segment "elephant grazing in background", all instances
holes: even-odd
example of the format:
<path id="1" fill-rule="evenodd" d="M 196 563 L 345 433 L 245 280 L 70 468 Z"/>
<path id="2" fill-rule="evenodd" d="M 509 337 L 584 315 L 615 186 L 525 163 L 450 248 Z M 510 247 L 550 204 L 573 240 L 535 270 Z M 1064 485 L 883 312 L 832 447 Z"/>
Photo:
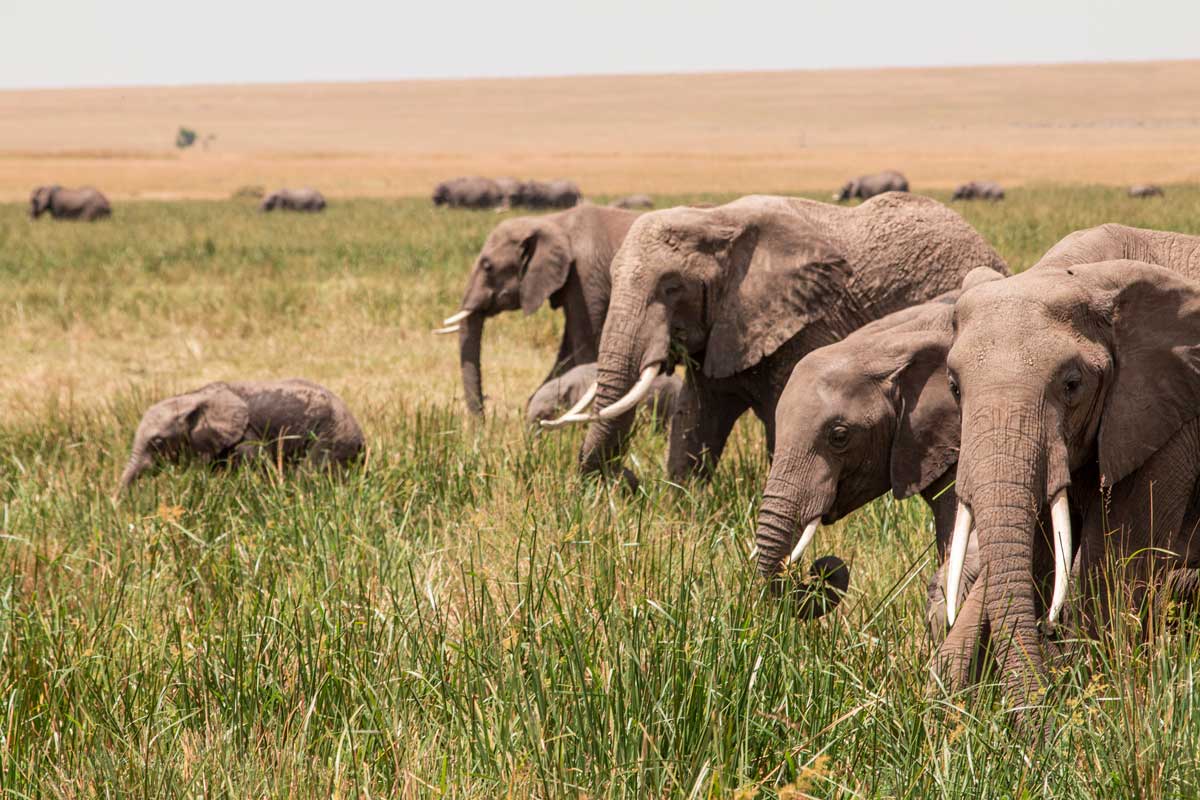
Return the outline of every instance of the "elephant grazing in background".
<path id="1" fill-rule="evenodd" d="M 890 490 L 898 500 L 919 493 L 933 510 L 938 562 L 944 564 L 956 508 L 953 485 L 958 454 L 959 414 L 946 377 L 945 358 L 951 342 L 954 304 L 961 292 L 956 289 L 928 302 L 890 314 L 855 331 L 841 341 L 812 351 L 796 364 L 776 408 L 776 447 L 759 512 L 756 539 L 759 571 L 770 580 L 782 569 L 797 563 L 822 524 L 832 524 Z M 946 633 L 944 566 L 939 567 L 928 587 L 927 621 L 932 638 L 939 643 Z M 981 267 L 966 276 L 964 288 L 1003 278 L 1007 273 Z M 969 587 L 978 569 L 973 546 L 959 594 Z M 829 611 L 836 599 L 814 610 Z"/>
<path id="2" fill-rule="evenodd" d="M 899 172 L 894 170 L 887 170 L 879 173 L 861 176 L 846 183 L 839 192 L 832 197 L 841 203 L 856 198 L 865 200 L 880 194 L 891 191 L 900 192 L 909 192 L 909 184 L 907 178 Z"/>
<path id="3" fill-rule="evenodd" d="M 578 186 L 573 181 L 565 180 L 557 180 L 545 182 L 533 180 L 525 183 L 522 198 L 522 204 L 527 207 L 535 209 L 553 208 L 562 209 L 574 207 L 582 201 L 582 194 Z"/>
<path id="4" fill-rule="evenodd" d="M 677 208 L 645 214 L 633 225 L 612 265 L 612 298 L 600 346 L 595 414 L 571 414 L 571 421 L 592 422 L 579 458 L 583 473 L 614 469 L 623 458 L 633 410 L 658 374 L 687 362 L 686 380 L 671 430 L 667 469 L 672 480 L 709 475 L 719 459 L 736 420 L 750 409 L 765 426 L 769 453 L 774 448 L 776 405 L 796 363 L 811 351 L 841 339 L 864 324 L 957 287 L 966 274 L 980 265 L 1005 272 L 1004 261 L 958 214 L 930 198 L 891 193 L 850 209 L 797 198 L 750 196 L 713 209 Z"/>
<path id="5" fill-rule="evenodd" d="M 263 199 L 260 205 L 260 211 L 269 212 L 277 209 L 289 211 L 304 212 L 320 212 L 325 210 L 327 204 L 323 195 L 318 191 L 312 188 L 290 189 L 284 188 L 268 195 Z"/>
<path id="6" fill-rule="evenodd" d="M 535 425 L 542 421 L 552 419 L 561 412 L 587 400 L 596 383 L 597 370 L 595 362 L 579 365 L 557 377 L 546 381 L 528 401 L 526 409 L 527 422 Z M 679 393 L 682 387 L 682 379 L 672 375 L 660 375 L 655 379 L 643 404 L 649 407 L 656 424 L 665 428 L 675 410 Z"/>
<path id="7" fill-rule="evenodd" d="M 503 221 L 489 234 L 470 272 L 460 311 L 447 318 L 435 334 L 459 333 L 460 363 L 466 404 L 471 414 L 483 414 L 483 397 L 480 362 L 484 320 L 499 313 L 519 309 L 530 315 L 548 300 L 553 308 L 562 308 L 566 320 L 557 358 L 546 379 L 551 379 L 579 364 L 596 361 L 600 337 L 608 307 L 611 282 L 609 271 L 612 258 L 639 213 L 587 204 L 566 211 L 542 216 L 517 217 Z"/>
<path id="8" fill-rule="evenodd" d="M 30 200 L 30 217 L 36 219 L 47 212 L 55 219 L 94 221 L 111 215 L 111 206 L 107 198 L 98 190 L 92 187 L 84 187 L 76 189 L 66 189 L 57 185 L 51 186 L 39 186 L 33 190 Z"/>
<path id="9" fill-rule="evenodd" d="M 1132 198 L 1142 199 L 1154 197 L 1163 197 L 1165 194 L 1163 189 L 1159 186 L 1152 184 L 1137 184 L 1132 186 L 1128 190 L 1128 196 Z"/>
<path id="10" fill-rule="evenodd" d="M 1005 191 L 999 184 L 993 181 L 970 181 L 957 187 L 951 199 L 956 201 L 980 199 L 994 201 L 1002 200 L 1005 196 Z"/>
<path id="11" fill-rule="evenodd" d="M 485 209 L 500 206 L 505 200 L 504 191 L 499 183 L 493 179 L 475 176 L 456 178 L 439 183 L 435 188 L 432 197 L 433 205 L 457 208 Z"/>
<path id="12" fill-rule="evenodd" d="M 618 199 L 609 204 L 613 207 L 629 209 L 635 209 L 648 210 L 654 208 L 654 202 L 653 198 L 645 194 L 633 194 Z"/>
<path id="13" fill-rule="evenodd" d="M 347 464 L 359 458 L 364 446 L 362 431 L 344 403 L 328 389 L 301 378 L 262 382 L 211 383 L 195 391 L 163 400 L 148 409 L 136 431 L 129 461 L 120 478 L 118 494 L 159 461 L 176 460 L 188 450 L 210 463 L 238 463 L 255 457 L 291 462 L 304 458 L 316 466 Z"/>

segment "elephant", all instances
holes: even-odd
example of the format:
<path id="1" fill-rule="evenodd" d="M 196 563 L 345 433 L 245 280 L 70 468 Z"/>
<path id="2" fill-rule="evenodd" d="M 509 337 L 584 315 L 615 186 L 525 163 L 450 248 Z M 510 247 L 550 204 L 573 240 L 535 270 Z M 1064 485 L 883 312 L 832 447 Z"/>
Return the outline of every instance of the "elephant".
<path id="1" fill-rule="evenodd" d="M 574 182 L 566 180 L 557 180 L 546 182 L 533 180 L 526 183 L 525 187 L 523 203 L 527 207 L 536 209 L 553 208 L 562 209 L 574 207 L 582 201 L 582 195 L 578 187 Z"/>
<path id="2" fill-rule="evenodd" d="M 236 464 L 258 456 L 278 463 L 305 460 L 315 466 L 346 465 L 360 458 L 364 447 L 363 435 L 358 423 L 340 398 L 322 386 L 301 378 L 274 381 L 216 382 L 157 403 L 145 412 L 134 438 L 130 458 L 120 478 L 117 494 L 127 489 L 133 481 L 162 460 L 175 460 L 188 451 L 213 464 Z"/>
<path id="3" fill-rule="evenodd" d="M 504 194 L 500 185 L 493 179 L 482 177 L 460 177 L 439 183 L 433 192 L 432 199 L 435 206 L 445 206 L 456 208 L 484 209 L 498 207 L 504 200 Z"/>
<path id="4" fill-rule="evenodd" d="M 524 204 L 527 187 L 526 182 L 510 177 L 503 177 L 495 179 L 500 196 L 500 203 L 498 207 L 502 209 L 514 208 Z"/>
<path id="5" fill-rule="evenodd" d="M 1164 191 L 1160 186 L 1152 184 L 1135 184 L 1128 189 L 1128 196 L 1132 198 L 1137 198 L 1141 199 L 1155 197 L 1162 197 L 1165 195 Z"/>
<path id="6" fill-rule="evenodd" d="M 638 209 L 646 210 L 654 208 L 654 200 L 649 195 L 643 194 L 633 194 L 618 199 L 609 204 L 613 207 L 628 209 Z"/>
<path id="7" fill-rule="evenodd" d="M 759 571 L 774 582 L 780 570 L 797 562 L 822 524 L 831 524 L 891 490 L 898 500 L 919 493 L 933 512 L 938 569 L 928 585 L 927 621 L 931 638 L 938 643 L 945 635 L 945 560 L 956 508 L 953 486 L 958 449 L 959 415 L 946 378 L 945 357 L 951 341 L 954 304 L 963 289 L 1007 276 L 1007 272 L 979 266 L 965 277 L 963 287 L 869 323 L 840 341 L 811 351 L 796 364 L 780 397 L 775 416 L 776 447 L 759 512 L 756 537 Z M 968 565 L 960 582 L 959 596 L 965 595 L 978 570 L 974 538 L 969 540 Z M 819 610 L 832 610 L 836 600 Z"/>
<path id="8" fill-rule="evenodd" d="M 795 364 L 810 351 L 839 340 L 866 323 L 954 288 L 970 270 L 982 266 L 1005 272 L 1004 260 L 957 213 L 929 198 L 890 192 L 851 209 L 799 198 L 751 195 L 711 209 L 682 207 L 647 213 L 634 223 L 612 263 L 612 300 L 601 338 L 594 412 L 572 414 L 569 421 L 591 423 L 579 456 L 582 473 L 611 473 L 623 457 L 633 409 L 658 374 L 686 362 L 685 383 L 671 427 L 667 469 L 672 481 L 710 477 L 736 420 L 750 409 L 764 425 L 769 455 L 774 449 L 776 405 Z"/>
<path id="9" fill-rule="evenodd" d="M 266 196 L 260 204 L 260 211 L 269 212 L 276 209 L 301 212 L 320 212 L 325 210 L 327 204 L 323 195 L 317 190 L 308 187 L 299 189 L 281 189 Z"/>
<path id="10" fill-rule="evenodd" d="M 468 412 L 481 416 L 484 407 L 480 367 L 480 358 L 484 321 L 490 316 L 520 308 L 530 315 L 548 300 L 553 308 L 562 308 L 565 316 L 564 331 L 556 360 L 546 379 L 553 379 L 576 365 L 597 360 L 600 334 L 608 308 L 611 283 L 609 272 L 611 260 L 639 213 L 585 204 L 565 211 L 541 216 L 516 217 L 503 221 L 490 232 L 469 274 L 461 309 L 443 322 L 444 326 L 433 332 L 441 334 L 459 333 L 460 367 Z"/>
<path id="11" fill-rule="evenodd" d="M 525 418 L 529 424 L 535 425 L 544 420 L 551 420 L 563 410 L 574 406 L 582 400 L 596 380 L 597 370 L 594 362 L 576 366 L 559 376 L 545 382 L 528 401 Z M 665 428 L 674 412 L 678 396 L 682 386 L 682 379 L 674 375 L 659 375 L 652 384 L 643 404 L 650 409 L 656 426 Z"/>
<path id="12" fill-rule="evenodd" d="M 1136 228 L 1115 223 L 1109 223 L 1069 234 L 1053 246 L 1031 269 L 1074 266 L 1107 261 L 1128 259 L 1163 266 L 1186 275 L 1200 277 L 1200 237 L 1166 231 Z"/>
<path id="13" fill-rule="evenodd" d="M 973 630 L 986 626 L 1011 707 L 1027 710 L 1036 700 L 1058 647 L 1043 634 L 1061 622 L 1077 553 L 1085 630 L 1095 635 L 1111 618 L 1109 586 L 1132 586 L 1136 603 L 1159 578 L 1200 567 L 1200 545 L 1191 534 L 1200 523 L 1200 304 L 1199 272 L 1186 256 L 1172 268 L 1129 260 L 1042 266 L 1007 280 L 978 286 L 962 294 L 955 306 L 955 333 L 946 361 L 951 390 L 962 409 L 961 449 L 957 472 L 958 516 L 953 537 L 974 527 L 982 570 L 959 620 Z M 957 621 L 939 655 L 940 668 L 961 680 L 965 650 L 950 639 L 957 633 Z M 948 563 L 947 581 L 957 573 L 954 555 Z M 1050 541 L 1041 520 L 1049 509 Z M 948 617 L 955 618 L 954 602 L 948 601 Z"/>
<path id="14" fill-rule="evenodd" d="M 839 192 L 833 196 L 836 201 L 843 202 L 856 198 L 865 200 L 880 194 L 891 191 L 902 192 L 909 192 L 909 184 L 906 177 L 900 172 L 893 170 L 886 170 L 875 174 L 861 176 L 846 183 Z"/>
<path id="15" fill-rule="evenodd" d="M 47 211 L 55 219 L 92 221 L 111 216 L 111 206 L 107 198 L 98 190 L 92 187 L 84 187 L 76 189 L 66 189 L 57 185 L 51 186 L 39 186 L 33 190 L 30 200 L 30 217 L 35 220 Z"/>
<path id="16" fill-rule="evenodd" d="M 963 200 L 983 199 L 993 201 L 1004 200 L 1005 194 L 1004 188 L 994 181 L 970 181 L 957 187 L 951 199 L 956 201 Z"/>

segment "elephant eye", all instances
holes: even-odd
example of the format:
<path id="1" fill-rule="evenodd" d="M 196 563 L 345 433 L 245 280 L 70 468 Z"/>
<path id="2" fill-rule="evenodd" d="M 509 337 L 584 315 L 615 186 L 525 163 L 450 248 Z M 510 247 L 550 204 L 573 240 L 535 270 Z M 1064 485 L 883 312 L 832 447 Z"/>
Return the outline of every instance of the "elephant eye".
<path id="1" fill-rule="evenodd" d="M 1082 377 L 1078 372 L 1072 371 L 1064 379 L 1064 388 L 1068 400 L 1074 400 L 1082 382 Z"/>
<path id="2" fill-rule="evenodd" d="M 485 273 L 489 273 L 493 270 L 493 266 L 489 259 L 483 258 L 480 263 L 480 267 Z"/>
<path id="3" fill-rule="evenodd" d="M 849 429 L 843 425 L 834 425 L 829 430 L 827 436 L 829 444 L 834 450 L 839 451 L 843 450 L 849 443 Z"/>
<path id="4" fill-rule="evenodd" d="M 952 376 L 948 376 L 949 389 L 956 402 L 961 402 L 961 391 L 958 382 L 955 377 L 951 375 Z"/>

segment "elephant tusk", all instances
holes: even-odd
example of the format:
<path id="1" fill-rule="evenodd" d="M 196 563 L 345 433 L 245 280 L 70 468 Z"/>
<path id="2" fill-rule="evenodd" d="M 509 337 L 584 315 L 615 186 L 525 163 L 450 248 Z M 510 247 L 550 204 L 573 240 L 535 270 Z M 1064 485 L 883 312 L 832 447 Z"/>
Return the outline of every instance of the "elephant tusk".
<path id="1" fill-rule="evenodd" d="M 970 532 L 973 520 L 971 511 L 965 504 L 959 501 L 952 537 L 945 585 L 947 624 L 952 627 L 957 614 L 959 597 L 959 588 L 964 568 Z"/>
<path id="2" fill-rule="evenodd" d="M 460 325 L 456 324 L 431 330 L 434 335 L 444 335 L 456 333 L 460 330 Z"/>
<path id="3" fill-rule="evenodd" d="M 654 379 L 658 376 L 661 367 L 657 363 L 643 369 L 637 382 L 626 395 L 598 412 L 598 418 L 603 419 L 612 419 L 625 413 L 642 401 L 649 392 Z"/>
<path id="4" fill-rule="evenodd" d="M 785 558 L 781 564 L 781 569 L 786 569 L 791 565 L 799 561 L 803 554 L 810 544 L 820 523 L 820 518 L 818 517 L 809 522 L 790 554 Z"/>
<path id="5" fill-rule="evenodd" d="M 1054 498 L 1051 505 L 1051 513 L 1054 541 L 1055 576 L 1051 603 L 1047 618 L 1050 623 L 1057 623 L 1065 602 L 1069 587 L 1072 549 L 1072 532 L 1067 490 L 1063 489 Z"/>
<path id="6" fill-rule="evenodd" d="M 592 421 L 596 418 L 590 414 L 580 414 L 571 415 L 566 414 L 554 420 L 541 420 L 539 423 L 541 427 L 549 429 L 554 429 L 568 425 L 578 423 L 587 423 Z"/>
<path id="7" fill-rule="evenodd" d="M 557 419 L 547 421 L 545 420 L 540 421 L 541 426 L 547 428 L 557 428 L 575 421 L 579 421 L 577 417 L 587 420 L 587 416 L 581 414 L 594 399 L 598 390 L 598 382 L 593 382 L 575 405 Z"/>
<path id="8" fill-rule="evenodd" d="M 451 326 L 462 321 L 468 317 L 472 312 L 468 310 L 462 310 L 443 320 L 443 325 L 447 326 Z"/>

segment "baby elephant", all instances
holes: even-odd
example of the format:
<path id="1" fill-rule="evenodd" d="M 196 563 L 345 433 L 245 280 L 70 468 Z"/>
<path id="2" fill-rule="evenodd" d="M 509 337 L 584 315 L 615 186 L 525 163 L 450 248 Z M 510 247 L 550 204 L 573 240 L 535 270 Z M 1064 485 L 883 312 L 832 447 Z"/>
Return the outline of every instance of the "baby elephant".
<path id="1" fill-rule="evenodd" d="M 308 212 L 320 212 L 326 208 L 326 200 L 320 192 L 311 188 L 304 188 L 300 189 L 282 189 L 265 197 L 260 206 L 261 211 L 268 212 L 277 208 L 282 210 Z"/>
<path id="2" fill-rule="evenodd" d="M 257 382 L 211 383 L 195 391 L 163 400 L 150 408 L 142 418 L 135 436 L 130 459 L 120 479 L 118 494 L 159 460 L 176 460 L 188 449 L 210 463 L 236 463 L 258 456 L 292 462 L 305 458 L 313 465 L 346 464 L 359 458 L 364 446 L 362 430 L 341 399 L 322 386 L 303 379 Z"/>
<path id="3" fill-rule="evenodd" d="M 39 186 L 32 191 L 30 201 L 30 217 L 35 219 L 48 212 L 55 219 L 63 219 L 91 221 L 110 216 L 111 208 L 109 201 L 100 191 L 91 187 L 84 187 L 77 189 L 67 189 L 57 185 L 51 186 Z"/>
<path id="4" fill-rule="evenodd" d="M 593 362 L 579 365 L 563 374 L 544 383 L 527 402 L 526 421 L 533 426 L 544 420 L 551 420 L 562 411 L 575 405 L 589 392 L 597 378 L 597 365 Z M 650 393 L 643 402 L 650 408 L 656 425 L 665 427 L 674 412 L 678 395 L 682 387 L 682 379 L 676 376 L 664 374 L 658 376 L 651 385 Z"/>

